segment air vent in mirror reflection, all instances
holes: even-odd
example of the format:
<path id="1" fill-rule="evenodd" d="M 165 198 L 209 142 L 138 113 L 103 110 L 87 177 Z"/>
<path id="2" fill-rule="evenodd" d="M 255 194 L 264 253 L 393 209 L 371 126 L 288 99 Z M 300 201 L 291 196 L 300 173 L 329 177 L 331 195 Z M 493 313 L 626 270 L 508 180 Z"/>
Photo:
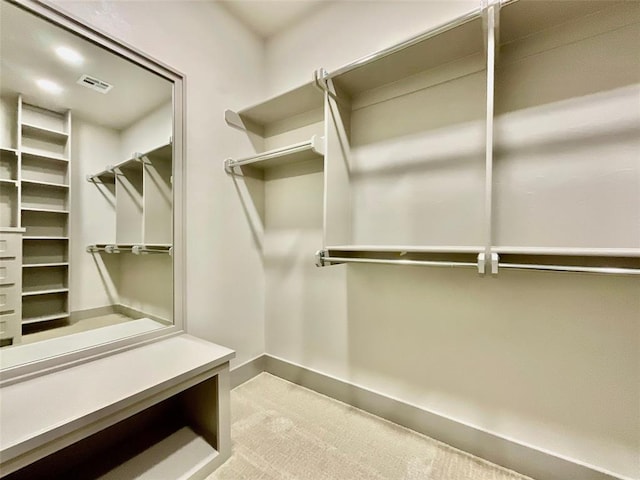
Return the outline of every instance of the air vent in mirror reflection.
<path id="1" fill-rule="evenodd" d="M 113 87 L 112 85 L 104 81 L 98 79 L 85 74 L 78 79 L 77 83 L 91 89 L 104 94 L 108 93 Z"/>

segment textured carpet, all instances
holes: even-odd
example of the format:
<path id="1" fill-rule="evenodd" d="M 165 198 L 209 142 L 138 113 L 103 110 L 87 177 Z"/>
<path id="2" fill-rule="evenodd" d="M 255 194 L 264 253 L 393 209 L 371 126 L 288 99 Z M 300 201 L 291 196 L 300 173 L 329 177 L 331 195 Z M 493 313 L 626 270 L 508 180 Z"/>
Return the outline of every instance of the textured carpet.
<path id="1" fill-rule="evenodd" d="M 206 480 L 443 480 L 526 480 L 530 479 L 455 449 L 425 436 L 266 373 L 263 373 L 231 391 L 233 456 Z"/>

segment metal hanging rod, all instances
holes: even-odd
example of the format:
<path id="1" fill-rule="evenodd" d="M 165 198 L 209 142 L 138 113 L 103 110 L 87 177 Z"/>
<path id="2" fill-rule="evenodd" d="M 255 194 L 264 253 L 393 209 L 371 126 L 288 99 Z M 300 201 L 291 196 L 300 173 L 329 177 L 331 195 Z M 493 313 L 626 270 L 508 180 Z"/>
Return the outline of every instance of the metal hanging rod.
<path id="1" fill-rule="evenodd" d="M 159 248 L 161 247 L 146 247 L 143 245 L 136 245 L 131 248 L 131 252 L 136 255 L 145 254 L 154 254 L 159 253 L 168 254 L 172 257 L 173 251 L 173 247 Z"/>
<path id="2" fill-rule="evenodd" d="M 249 164 L 252 164 L 294 155 L 301 152 L 311 151 L 321 156 L 324 155 L 324 138 L 313 134 L 310 140 L 271 150 L 252 156 L 235 160 L 231 158 L 224 160 L 224 167 L 227 173 L 233 173 L 233 168 Z"/>
<path id="3" fill-rule="evenodd" d="M 155 245 L 151 246 L 141 245 L 120 245 L 114 244 L 112 245 L 90 245 L 85 249 L 89 253 L 95 253 L 104 252 L 110 254 L 114 253 L 129 252 L 136 255 L 149 254 L 166 254 L 173 255 L 173 246 L 159 246 Z"/>
<path id="4" fill-rule="evenodd" d="M 345 251 L 368 252 L 394 252 L 419 253 L 463 253 L 476 254 L 484 251 L 484 246 L 421 246 L 399 245 L 331 245 L 324 248 L 328 251 Z"/>
<path id="5" fill-rule="evenodd" d="M 414 266 L 456 267 L 466 267 L 477 268 L 478 264 L 474 262 L 458 262 L 436 261 L 409 260 L 397 259 L 382 259 L 364 258 L 342 257 L 325 256 L 325 252 L 320 251 L 316 253 L 316 265 L 321 267 L 339 263 L 356 263 L 379 264 Z"/>
<path id="6" fill-rule="evenodd" d="M 565 256 L 589 256 L 612 257 L 640 257 L 640 248 L 589 248 L 541 247 L 523 247 L 501 246 L 490 247 L 492 251 L 500 254 L 523 255 L 542 255 Z"/>
<path id="7" fill-rule="evenodd" d="M 573 272 L 624 275 L 640 275 L 640 269 L 628 268 L 606 267 L 593 267 L 571 266 L 549 265 L 502 263 L 498 263 L 499 268 L 533 270 L 546 271 Z"/>
<path id="8" fill-rule="evenodd" d="M 120 247 L 119 249 L 117 245 L 90 245 L 85 249 L 89 253 L 96 253 L 103 252 L 111 254 L 112 253 L 120 253 Z"/>

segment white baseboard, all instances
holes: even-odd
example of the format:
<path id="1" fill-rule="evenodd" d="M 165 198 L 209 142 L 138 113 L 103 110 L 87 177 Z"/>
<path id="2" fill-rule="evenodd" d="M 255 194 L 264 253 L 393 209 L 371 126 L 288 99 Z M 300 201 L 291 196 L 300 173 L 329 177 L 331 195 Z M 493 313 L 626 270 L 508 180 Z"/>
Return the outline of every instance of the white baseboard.
<path id="1" fill-rule="evenodd" d="M 231 370 L 231 387 L 234 388 L 262 372 L 266 372 L 307 388 L 408 428 L 471 454 L 538 480 L 566 480 L 570 479 L 591 480 L 635 480 L 599 470 L 595 467 L 545 451 L 458 421 L 390 397 L 270 355 L 265 354 L 248 361 Z"/>

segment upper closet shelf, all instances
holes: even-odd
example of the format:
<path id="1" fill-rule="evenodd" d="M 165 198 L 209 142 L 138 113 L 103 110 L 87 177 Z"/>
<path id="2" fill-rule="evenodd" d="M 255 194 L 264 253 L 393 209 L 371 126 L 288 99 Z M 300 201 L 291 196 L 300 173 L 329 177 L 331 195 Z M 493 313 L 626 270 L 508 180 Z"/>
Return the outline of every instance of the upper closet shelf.
<path id="1" fill-rule="evenodd" d="M 48 142 L 65 145 L 69 137 L 69 133 L 65 132 L 27 123 L 22 123 L 21 126 L 23 135 L 30 137 L 37 138 Z"/>
<path id="2" fill-rule="evenodd" d="M 500 44 L 505 45 L 518 40 L 523 39 L 531 35 L 604 10 L 613 8 L 617 5 L 628 5 L 633 6 L 633 2 L 603 0 L 581 1 L 564 1 L 560 2 L 548 1 L 543 2 L 537 1 L 509 0 L 503 3 L 500 12 Z M 611 28 L 616 28 L 616 25 L 609 25 L 607 21 L 601 22 L 602 18 L 595 22 L 591 22 L 591 28 L 607 30 Z M 635 21 L 631 15 L 624 19 L 622 23 L 631 23 Z M 593 34 L 598 34 L 594 30 Z"/>
<path id="3" fill-rule="evenodd" d="M 226 123 L 232 127 L 250 131 L 260 135 L 265 136 L 265 126 L 296 117 L 310 115 L 310 118 L 306 119 L 304 123 L 311 123 L 323 120 L 323 93 L 313 81 L 247 108 L 242 109 L 238 111 L 226 110 L 224 115 Z"/>
<path id="4" fill-rule="evenodd" d="M 171 162 L 172 158 L 172 144 L 168 143 L 155 148 L 145 153 L 135 153 L 132 158 L 125 160 L 114 165 L 108 165 L 104 170 L 94 174 L 87 175 L 86 180 L 90 182 L 99 183 L 115 183 L 116 171 L 120 171 L 130 169 L 140 169 L 142 164 L 146 162 L 146 158 L 151 158 Z"/>
<path id="5" fill-rule="evenodd" d="M 310 140 L 272 150 L 253 156 L 235 160 L 231 158 L 227 159 L 224 163 L 225 170 L 229 173 L 233 173 L 233 168 L 248 165 L 258 168 L 264 169 L 291 163 L 300 162 L 307 160 L 323 158 L 324 152 L 324 139 L 315 135 Z"/>
<path id="6" fill-rule="evenodd" d="M 369 55 L 327 74 L 324 80 L 335 80 L 341 90 L 349 95 L 353 95 L 385 85 L 454 61 L 484 52 L 482 10 L 476 9 L 452 21 L 388 48 Z M 478 70 L 484 69 L 484 61 L 478 63 Z"/>

